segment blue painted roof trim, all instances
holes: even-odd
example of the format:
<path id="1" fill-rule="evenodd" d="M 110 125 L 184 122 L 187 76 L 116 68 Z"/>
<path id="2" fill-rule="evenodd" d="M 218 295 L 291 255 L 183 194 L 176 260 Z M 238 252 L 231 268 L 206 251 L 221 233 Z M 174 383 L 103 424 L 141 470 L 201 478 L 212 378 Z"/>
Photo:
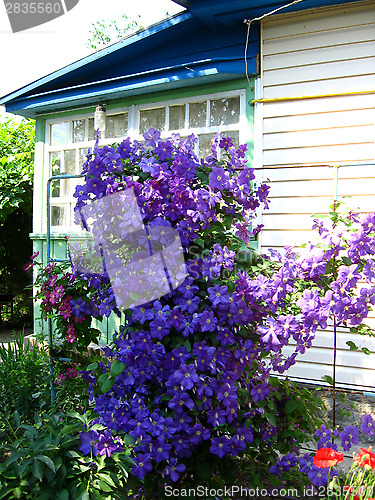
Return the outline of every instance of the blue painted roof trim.
<path id="1" fill-rule="evenodd" d="M 61 110 L 96 103 L 100 100 L 108 100 L 166 90 L 233 79 L 243 76 L 244 60 L 230 60 L 202 61 L 190 66 L 194 67 L 166 68 L 161 71 L 136 75 L 85 85 L 83 90 L 83 86 L 64 89 L 14 100 L 7 105 L 7 111 L 17 113 L 26 117 L 35 117 L 36 113 Z M 256 64 L 254 59 L 248 62 L 250 73 L 254 73 Z"/>
<path id="2" fill-rule="evenodd" d="M 91 104 L 95 105 L 101 100 L 109 101 L 123 97 L 206 83 L 212 83 L 245 76 L 244 50 L 247 27 L 242 23 L 240 29 L 230 30 L 210 31 L 204 23 L 188 12 L 174 17 L 174 23 L 162 22 L 165 28 L 158 31 L 153 30 L 153 35 L 140 38 L 136 35 L 115 44 L 87 58 L 65 68 L 7 96 L 3 100 L 7 111 L 24 116 L 33 118 L 38 114 Z M 259 50 L 259 26 L 254 25 L 251 32 L 248 54 L 248 71 L 250 75 L 256 73 L 256 56 Z M 104 52 L 105 56 L 100 59 L 93 57 Z"/>
<path id="3" fill-rule="evenodd" d="M 86 67 L 92 63 L 100 60 L 115 52 L 159 33 L 194 17 L 190 12 L 184 12 L 140 31 L 102 49 L 97 51 L 90 55 L 64 67 L 13 92 L 1 98 L 0 104 L 4 104 L 23 95 L 27 94 L 38 88 L 78 69 Z"/>

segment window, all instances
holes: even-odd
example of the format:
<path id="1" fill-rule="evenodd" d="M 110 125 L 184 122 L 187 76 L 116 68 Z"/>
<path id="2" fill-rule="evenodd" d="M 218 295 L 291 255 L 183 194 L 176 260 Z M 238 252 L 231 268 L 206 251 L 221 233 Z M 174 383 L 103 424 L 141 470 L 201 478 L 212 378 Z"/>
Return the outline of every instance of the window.
<path id="1" fill-rule="evenodd" d="M 94 129 L 94 116 L 86 116 L 75 119 L 47 121 L 47 149 L 47 155 L 46 162 L 48 166 L 48 177 L 61 174 L 78 175 L 82 170 L 82 166 L 86 158 L 88 147 L 92 148 L 96 138 L 96 133 Z M 79 228 L 74 221 L 74 208 L 76 201 L 73 195 L 79 179 L 70 179 L 54 180 L 51 184 L 51 225 L 54 230 L 65 230 L 69 228 Z M 119 113 L 108 113 L 106 130 L 101 137 L 101 144 L 111 144 L 116 140 L 120 140 L 128 135 L 128 111 Z"/>
<path id="2" fill-rule="evenodd" d="M 183 137 L 193 133 L 198 137 L 198 141 L 196 153 L 200 156 L 205 156 L 210 153 L 212 142 L 218 132 L 231 137 L 235 145 L 239 145 L 241 117 L 245 117 L 245 91 L 234 91 L 223 94 L 216 94 L 209 96 L 177 100 L 169 103 L 139 107 L 138 112 L 138 121 L 139 125 L 136 136 L 137 140 L 142 140 L 142 134 L 152 127 L 161 131 L 161 135 L 165 138 L 174 133 L 178 133 Z"/>
<path id="3" fill-rule="evenodd" d="M 212 142 L 218 132 L 231 137 L 235 145 L 245 141 L 241 134 L 241 126 L 245 117 L 246 102 L 244 89 L 224 93 L 160 102 L 156 104 L 135 106 L 117 111 L 107 111 L 107 120 L 106 131 L 101 134 L 100 145 L 110 144 L 121 141 L 126 135 L 142 141 L 144 133 L 151 127 L 161 131 L 162 138 L 166 139 L 173 133 L 179 133 L 183 138 L 193 133 L 197 136 L 196 154 L 203 157 L 210 153 Z M 63 174 L 80 174 L 89 147 L 92 148 L 96 137 L 93 115 L 83 115 L 72 118 L 46 120 L 46 156 L 45 161 L 48 166 L 48 176 Z M 73 195 L 79 180 L 74 179 L 53 180 L 51 187 L 51 226 L 54 231 L 65 231 L 71 228 L 80 229 L 74 222 L 74 213 L 75 199 Z"/>

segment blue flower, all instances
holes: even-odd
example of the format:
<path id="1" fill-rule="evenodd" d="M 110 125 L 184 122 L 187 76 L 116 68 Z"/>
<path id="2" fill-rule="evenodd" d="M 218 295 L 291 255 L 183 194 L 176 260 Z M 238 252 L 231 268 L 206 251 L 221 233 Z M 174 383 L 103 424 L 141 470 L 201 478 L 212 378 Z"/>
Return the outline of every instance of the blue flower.
<path id="1" fill-rule="evenodd" d="M 319 443 L 325 443 L 331 439 L 331 430 L 329 429 L 323 424 L 315 433 L 316 436 L 319 437 Z"/>
<path id="2" fill-rule="evenodd" d="M 82 443 L 79 448 L 80 452 L 81 450 L 84 455 L 86 455 L 92 452 L 95 457 L 98 453 L 97 442 L 99 438 L 99 435 L 97 431 L 93 430 L 92 430 L 88 432 L 81 432 L 80 434 L 80 438 Z"/>
<path id="3" fill-rule="evenodd" d="M 361 427 L 361 431 L 371 437 L 375 434 L 375 428 L 374 421 L 371 415 L 369 414 L 363 416 Z"/>

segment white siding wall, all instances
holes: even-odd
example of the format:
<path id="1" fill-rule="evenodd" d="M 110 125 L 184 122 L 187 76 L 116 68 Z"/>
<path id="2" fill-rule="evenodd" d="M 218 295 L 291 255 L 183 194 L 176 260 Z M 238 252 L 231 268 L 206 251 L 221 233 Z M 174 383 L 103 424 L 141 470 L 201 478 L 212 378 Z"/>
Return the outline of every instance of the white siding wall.
<path id="1" fill-rule="evenodd" d="M 262 214 L 261 221 L 265 226 L 261 234 L 260 244 L 263 251 L 271 247 L 280 249 L 287 245 L 300 244 L 314 238 L 311 232 L 312 214 L 326 213 L 337 189 L 339 199 L 350 195 L 349 204 L 364 211 L 375 211 L 375 1 L 350 4 L 344 7 L 320 9 L 299 14 L 274 16 L 265 20 L 262 29 L 261 85 L 263 98 L 276 101 L 254 104 L 262 126 L 262 167 L 258 172 L 258 178 L 271 180 L 270 210 Z M 338 337 L 337 380 L 345 386 L 375 387 L 375 347 L 373 340 L 343 331 Z M 300 362 L 289 371 L 291 375 L 305 379 L 320 380 L 323 374 L 332 374 L 333 346 L 333 332 L 319 332 L 312 349 L 300 358 Z M 374 354 L 367 356 L 363 353 L 350 351 L 346 343 L 349 339 L 370 349 Z M 307 97 L 350 92 L 351 95 L 283 100 L 277 98 Z M 336 188 L 335 169 L 326 165 L 338 165 L 355 164 L 355 166 L 340 166 L 338 172 L 339 180 Z"/>

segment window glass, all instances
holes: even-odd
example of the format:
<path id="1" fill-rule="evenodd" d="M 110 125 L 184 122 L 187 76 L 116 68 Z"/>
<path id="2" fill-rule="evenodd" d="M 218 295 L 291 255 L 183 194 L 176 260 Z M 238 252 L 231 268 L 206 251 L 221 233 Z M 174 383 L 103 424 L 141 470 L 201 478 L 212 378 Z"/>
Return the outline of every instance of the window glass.
<path id="1" fill-rule="evenodd" d="M 128 118 L 127 114 L 120 114 L 109 116 L 107 116 L 105 136 L 107 138 L 124 137 L 127 135 L 128 127 Z"/>
<path id="2" fill-rule="evenodd" d="M 73 142 L 81 142 L 85 140 L 85 120 L 83 119 L 79 119 L 81 120 L 77 120 L 73 121 Z"/>
<path id="3" fill-rule="evenodd" d="M 94 118 L 89 118 L 88 121 L 88 140 L 95 140 L 96 138 L 96 132 L 94 129 Z"/>
<path id="4" fill-rule="evenodd" d="M 51 205 L 51 225 L 54 226 L 63 226 L 64 224 L 64 218 L 65 208 L 62 206 L 57 206 L 53 205 L 52 207 Z"/>
<path id="5" fill-rule="evenodd" d="M 165 127 L 165 120 L 166 112 L 165 108 L 155 108 L 157 109 L 141 110 L 140 113 L 140 125 L 139 123 L 140 134 L 147 132 L 151 127 L 155 129 L 160 131 L 164 131 Z"/>
<path id="6" fill-rule="evenodd" d="M 213 141 L 216 136 L 216 133 L 213 133 L 209 134 L 202 134 L 198 136 L 199 142 L 199 156 L 204 157 L 205 157 L 211 154 L 211 149 Z"/>
<path id="7" fill-rule="evenodd" d="M 221 126 L 233 124 L 238 123 L 240 118 L 240 97 L 234 97 L 232 98 L 226 98 L 214 100 L 210 100 L 210 126 Z"/>
<path id="8" fill-rule="evenodd" d="M 84 162 L 87 160 L 88 149 L 86 148 L 80 148 L 79 151 L 79 163 L 77 171 L 77 174 L 80 174 L 82 171 Z"/>
<path id="9" fill-rule="evenodd" d="M 71 175 L 77 174 L 76 173 L 76 151 L 75 149 L 71 149 L 69 150 L 65 150 L 64 153 L 64 164 L 65 168 L 64 169 L 64 173 Z"/>
<path id="10" fill-rule="evenodd" d="M 199 128 L 206 127 L 207 106 L 207 102 L 201 102 L 197 103 L 189 103 L 189 127 L 194 128 Z"/>
<path id="11" fill-rule="evenodd" d="M 69 143 L 70 141 L 70 122 L 68 121 L 66 122 L 51 124 L 50 128 L 51 136 L 51 142 L 50 140 L 51 145 L 56 145 Z"/>
<path id="12" fill-rule="evenodd" d="M 185 127 L 185 112 L 186 106 L 184 105 L 175 105 L 173 106 L 169 106 L 169 130 L 177 130 L 184 129 Z"/>
<path id="13" fill-rule="evenodd" d="M 58 175 L 61 173 L 61 166 L 60 153 L 58 152 L 53 152 L 49 154 L 50 160 L 49 159 L 50 170 L 50 174 L 51 176 Z M 59 180 L 55 180 L 51 182 L 51 197 L 60 197 L 60 182 Z"/>
<path id="14" fill-rule="evenodd" d="M 230 132 L 225 132 L 221 134 L 221 137 L 229 137 L 232 139 L 234 147 L 238 148 L 240 144 L 239 143 L 239 131 L 228 131 Z"/>

